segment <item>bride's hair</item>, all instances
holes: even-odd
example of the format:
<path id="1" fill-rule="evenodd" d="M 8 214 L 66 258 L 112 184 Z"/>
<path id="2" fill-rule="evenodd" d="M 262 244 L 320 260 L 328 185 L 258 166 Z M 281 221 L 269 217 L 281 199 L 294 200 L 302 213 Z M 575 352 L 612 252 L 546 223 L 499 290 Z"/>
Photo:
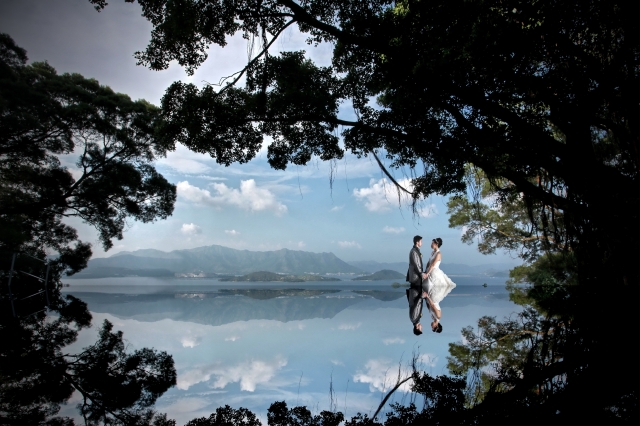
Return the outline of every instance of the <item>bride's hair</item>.
<path id="1" fill-rule="evenodd" d="M 436 243 L 439 249 L 441 247 L 443 242 L 441 238 L 436 238 L 432 240 L 432 241 Z"/>

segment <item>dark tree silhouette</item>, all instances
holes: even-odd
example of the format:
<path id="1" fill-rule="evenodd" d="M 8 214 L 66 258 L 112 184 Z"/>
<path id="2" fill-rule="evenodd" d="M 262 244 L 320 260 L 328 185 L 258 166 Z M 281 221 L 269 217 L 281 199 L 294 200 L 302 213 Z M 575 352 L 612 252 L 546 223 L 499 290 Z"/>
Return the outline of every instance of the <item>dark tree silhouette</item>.
<path id="1" fill-rule="evenodd" d="M 91 316 L 85 303 L 70 295 L 61 295 L 61 275 L 74 273 L 85 267 L 91 255 L 90 245 L 79 240 L 75 229 L 62 222 L 64 218 L 74 216 L 97 228 L 105 250 L 111 247 L 113 238 L 121 238 L 127 217 L 148 222 L 171 215 L 177 190 L 156 171 L 150 162 L 166 151 L 154 135 L 159 116 L 157 108 L 144 101 L 134 101 L 76 73 L 59 75 L 46 63 L 27 64 L 26 52 L 6 34 L 0 34 L 0 276 L 1 282 L 0 339 L 0 423 L 14 425 L 34 424 L 71 425 L 74 420 L 56 417 L 62 404 L 77 390 L 84 400 L 78 407 L 87 424 L 155 425 L 172 424 L 165 416 L 155 414 L 151 407 L 159 396 L 176 383 L 176 373 L 171 355 L 146 348 L 129 353 L 125 351 L 121 332 L 113 333 L 111 324 L 105 321 L 97 342 L 78 354 L 69 354 L 63 349 L 76 340 L 79 330 L 91 326 Z M 61 161 L 61 156 L 76 154 L 78 173 L 74 176 Z"/>

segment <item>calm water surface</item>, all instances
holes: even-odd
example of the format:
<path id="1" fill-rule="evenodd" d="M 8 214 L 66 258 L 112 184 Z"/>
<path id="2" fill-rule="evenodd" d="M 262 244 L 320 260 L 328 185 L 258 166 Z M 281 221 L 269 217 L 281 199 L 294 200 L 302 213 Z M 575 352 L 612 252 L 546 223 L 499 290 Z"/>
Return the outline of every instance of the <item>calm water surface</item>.
<path id="1" fill-rule="evenodd" d="M 441 302 L 443 333 L 437 334 L 427 331 L 421 336 L 413 336 L 404 288 L 394 289 L 391 281 L 363 282 L 346 281 L 318 283 L 230 283 L 206 279 L 196 280 L 141 278 L 69 279 L 66 291 L 86 301 L 93 315 L 94 328 L 83 332 L 71 350 L 79 350 L 95 341 L 98 328 L 106 318 L 114 324 L 115 330 L 122 330 L 131 350 L 152 347 L 173 354 L 178 374 L 178 384 L 159 399 L 155 409 L 167 414 L 181 425 L 194 418 L 208 415 L 221 405 L 250 408 L 266 424 L 266 410 L 272 402 L 285 400 L 290 406 L 305 405 L 315 413 L 331 407 L 330 388 L 333 384 L 335 406 L 348 416 L 373 412 L 397 375 L 399 365 L 405 366 L 414 353 L 419 354 L 424 369 L 434 375 L 445 374 L 449 343 L 461 341 L 460 330 L 486 314 L 501 318 L 517 311 L 518 307 L 509 301 L 503 278 L 451 276 L 458 286 Z M 72 400 L 61 414 L 72 415 L 78 401 Z M 396 392 L 395 401 L 408 397 L 404 392 Z"/>

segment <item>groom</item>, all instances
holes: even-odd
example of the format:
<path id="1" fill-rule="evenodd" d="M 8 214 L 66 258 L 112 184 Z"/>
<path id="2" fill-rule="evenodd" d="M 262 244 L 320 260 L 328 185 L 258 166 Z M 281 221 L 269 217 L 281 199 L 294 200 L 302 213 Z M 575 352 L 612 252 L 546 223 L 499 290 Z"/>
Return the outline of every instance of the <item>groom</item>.
<path id="1" fill-rule="evenodd" d="M 406 280 L 410 283 L 410 287 L 406 292 L 409 304 L 409 313 L 410 319 L 413 325 L 413 331 L 416 336 L 422 334 L 422 326 L 419 321 L 422 315 L 422 280 L 426 279 L 426 275 L 423 271 L 422 256 L 420 249 L 422 245 L 422 236 L 416 235 L 413 239 L 414 244 L 409 255 L 409 268 L 407 273 Z"/>

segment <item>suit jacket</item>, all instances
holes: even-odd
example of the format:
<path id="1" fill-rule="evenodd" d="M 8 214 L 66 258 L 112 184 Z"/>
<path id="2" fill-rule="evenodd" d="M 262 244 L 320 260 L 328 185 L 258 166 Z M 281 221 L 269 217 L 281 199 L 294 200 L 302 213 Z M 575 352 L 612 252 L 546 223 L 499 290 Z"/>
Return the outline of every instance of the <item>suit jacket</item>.
<path id="1" fill-rule="evenodd" d="M 406 279 L 409 282 L 414 286 L 420 286 L 422 282 L 422 275 L 423 269 L 422 260 L 422 256 L 419 248 L 414 245 L 411 250 L 409 256 L 409 266 Z"/>

